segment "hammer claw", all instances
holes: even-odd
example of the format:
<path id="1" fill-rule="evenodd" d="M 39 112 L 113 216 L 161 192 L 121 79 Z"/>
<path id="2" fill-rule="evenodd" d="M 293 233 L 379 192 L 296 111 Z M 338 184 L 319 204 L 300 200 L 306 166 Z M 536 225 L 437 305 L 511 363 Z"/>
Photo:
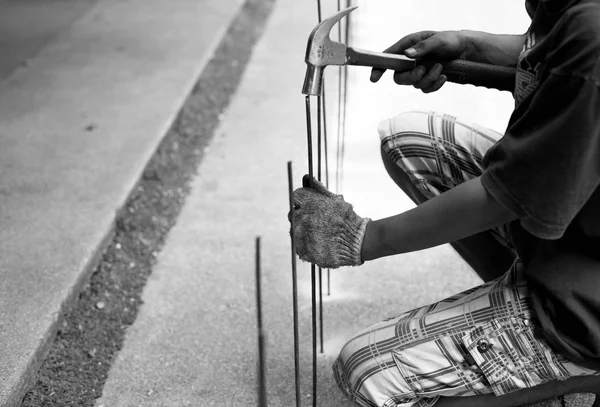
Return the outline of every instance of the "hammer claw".
<path id="1" fill-rule="evenodd" d="M 330 40 L 330 32 L 334 25 L 358 7 L 359 6 L 353 6 L 340 11 L 332 16 L 320 22 L 312 31 L 309 37 L 306 51 L 305 60 L 308 66 L 302 93 L 306 95 L 320 95 L 322 87 L 322 79 L 323 69 L 328 65 L 346 65 L 346 53 L 347 45 Z"/>

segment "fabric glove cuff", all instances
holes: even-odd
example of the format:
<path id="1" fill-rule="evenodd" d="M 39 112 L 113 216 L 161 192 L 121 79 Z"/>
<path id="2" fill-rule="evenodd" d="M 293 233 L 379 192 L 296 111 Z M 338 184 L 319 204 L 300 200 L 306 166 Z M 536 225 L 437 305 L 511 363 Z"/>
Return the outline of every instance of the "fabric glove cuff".
<path id="1" fill-rule="evenodd" d="M 347 250 L 340 250 L 340 259 L 342 264 L 352 265 L 355 266 L 362 265 L 364 262 L 361 257 L 361 251 L 367 225 L 372 220 L 369 218 L 359 218 L 361 221 L 349 225 L 347 232 L 343 238 L 344 242 L 343 247 Z"/>

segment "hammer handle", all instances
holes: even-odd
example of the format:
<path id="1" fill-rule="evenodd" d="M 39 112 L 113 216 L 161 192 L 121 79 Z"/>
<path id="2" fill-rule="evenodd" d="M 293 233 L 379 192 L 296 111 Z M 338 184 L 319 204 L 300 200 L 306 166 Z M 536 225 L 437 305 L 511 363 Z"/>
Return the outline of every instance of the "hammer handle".
<path id="1" fill-rule="evenodd" d="M 442 74 L 447 76 L 448 81 L 461 84 L 468 84 L 507 91 L 514 92 L 516 70 L 514 68 L 462 60 L 454 60 L 446 62 L 440 62 L 443 66 Z M 347 64 L 351 65 L 366 66 L 403 72 L 410 71 L 419 65 L 424 66 L 429 69 L 435 65 L 436 61 L 424 60 L 416 61 L 397 54 L 381 53 L 361 50 L 348 47 L 346 52 Z"/>

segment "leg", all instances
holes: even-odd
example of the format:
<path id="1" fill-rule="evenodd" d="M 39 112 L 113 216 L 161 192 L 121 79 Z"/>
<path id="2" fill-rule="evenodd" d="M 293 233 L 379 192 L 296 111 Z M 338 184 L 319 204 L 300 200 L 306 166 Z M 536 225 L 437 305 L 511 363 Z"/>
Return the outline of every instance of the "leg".
<path id="1" fill-rule="evenodd" d="M 458 121 L 452 117 L 435 113 L 411 112 L 402 114 L 381 123 L 379 130 L 382 141 L 381 153 L 384 166 L 392 179 L 417 205 L 468 179 L 480 176 L 483 170 L 482 159 L 484 154 L 494 143 L 500 135 L 488 129 Z M 484 281 L 490 281 L 503 275 L 516 258 L 515 253 L 490 232 L 485 232 L 451 243 L 453 247 Z"/>
<path id="2" fill-rule="evenodd" d="M 600 373 L 573 364 L 551 350 L 545 341 L 535 336 L 536 319 L 530 305 L 522 264 L 517 260 L 509 272 L 501 278 L 434 304 L 417 309 L 379 323 L 353 337 L 344 347 L 334 365 L 334 374 L 341 389 L 355 402 L 364 407 L 432 407 L 476 406 L 511 407 L 576 392 L 599 392 Z"/>
<path id="3" fill-rule="evenodd" d="M 592 393 L 596 394 L 596 400 L 592 407 L 599 407 L 600 405 L 600 376 L 580 376 L 567 379 L 563 381 L 556 381 L 545 383 L 535 387 L 521 390 L 502 396 L 497 397 L 493 395 L 466 397 L 452 397 L 442 398 L 436 403 L 435 407 L 514 407 L 521 406 L 546 400 L 568 394 L 579 393 Z"/>
<path id="4" fill-rule="evenodd" d="M 502 276 L 505 272 L 515 260 L 515 256 L 514 252 L 503 245 L 489 232 L 483 232 L 451 243 L 451 245 L 458 253 L 485 282 L 490 281 Z M 424 202 L 428 199 L 417 189 L 408 176 L 399 166 L 392 162 L 388 155 L 382 148 L 381 152 L 384 165 L 388 173 L 394 182 L 418 205 Z"/>

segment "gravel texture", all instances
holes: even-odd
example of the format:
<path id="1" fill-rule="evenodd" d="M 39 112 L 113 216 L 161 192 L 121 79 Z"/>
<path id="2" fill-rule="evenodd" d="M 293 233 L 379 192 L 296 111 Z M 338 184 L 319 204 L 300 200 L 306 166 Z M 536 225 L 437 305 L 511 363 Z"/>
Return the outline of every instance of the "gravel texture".
<path id="1" fill-rule="evenodd" d="M 189 184 L 223 114 L 236 90 L 255 44 L 260 37 L 275 0 L 247 0 L 231 25 L 173 124 L 145 169 L 142 176 L 117 217 L 114 238 L 105 250 L 98 266 L 72 309 L 62 317 L 54 343 L 38 372 L 35 385 L 24 397 L 21 407 L 46 406 L 92 406 L 101 393 L 113 358 L 122 347 L 127 327 L 134 322 L 141 303 L 141 293 L 168 233 L 175 222 L 189 192 Z"/>

